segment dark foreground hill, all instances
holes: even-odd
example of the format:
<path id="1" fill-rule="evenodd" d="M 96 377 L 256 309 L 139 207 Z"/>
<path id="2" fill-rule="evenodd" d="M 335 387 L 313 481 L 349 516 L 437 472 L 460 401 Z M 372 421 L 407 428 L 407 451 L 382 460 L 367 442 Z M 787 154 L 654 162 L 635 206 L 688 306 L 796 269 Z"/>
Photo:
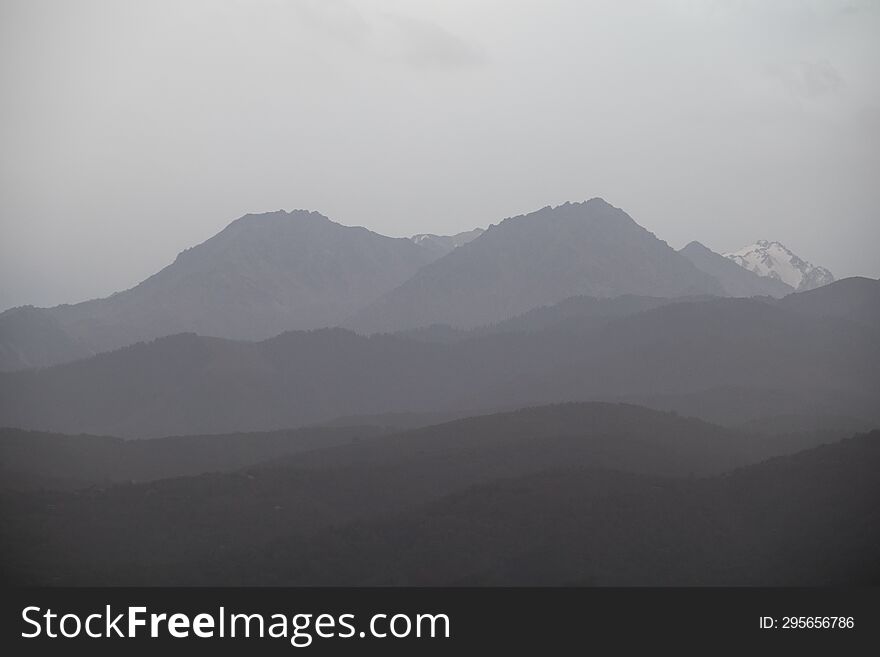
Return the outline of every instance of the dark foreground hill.
<path id="1" fill-rule="evenodd" d="M 880 464 L 880 431 L 844 442 L 739 470 L 729 475 L 704 480 L 659 478 L 608 471 L 572 468 L 549 471 L 475 486 L 386 521 L 355 523 L 323 533 L 312 542 L 280 542 L 263 551 L 221 560 L 208 577 L 238 583 L 268 582 L 329 585 L 606 586 L 749 585 L 753 586 L 868 585 L 880 583 L 880 486 L 875 473 Z"/>
<path id="2" fill-rule="evenodd" d="M 129 441 L 107 436 L 53 434 L 5 428 L 0 429 L 0 486 L 24 489 L 75 489 L 123 482 L 133 483 L 219 471 L 229 471 L 298 452 L 331 447 L 388 432 L 382 426 L 316 427 L 261 433 L 171 437 L 140 441 Z"/>
<path id="3" fill-rule="evenodd" d="M 876 469 L 880 462 L 878 433 L 722 476 L 718 474 L 793 446 L 716 427 L 700 421 L 626 405 L 582 404 L 553 406 L 467 419 L 390 436 L 380 436 L 287 456 L 266 465 L 237 471 L 69 492 L 4 492 L 1 505 L 3 578 L 23 583 L 91 584 L 156 583 L 217 584 L 287 584 L 624 583 L 797 583 L 864 581 L 869 565 L 876 566 Z"/>

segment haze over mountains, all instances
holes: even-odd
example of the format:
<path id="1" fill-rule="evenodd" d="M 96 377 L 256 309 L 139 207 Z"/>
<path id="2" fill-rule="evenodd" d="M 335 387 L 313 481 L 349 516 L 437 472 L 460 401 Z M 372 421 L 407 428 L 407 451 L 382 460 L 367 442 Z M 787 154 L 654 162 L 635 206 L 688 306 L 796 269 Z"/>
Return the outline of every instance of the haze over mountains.
<path id="1" fill-rule="evenodd" d="M 728 296 L 783 296 L 793 289 L 768 270 L 760 276 L 693 242 L 678 253 L 634 222 L 626 213 L 598 198 L 582 203 L 571 203 L 504 220 L 498 225 L 449 236 L 423 234 L 407 239 L 388 238 L 359 227 L 342 226 L 315 212 L 297 211 L 244 216 L 207 241 L 180 254 L 175 262 L 135 287 L 103 299 L 45 309 L 22 307 L 0 313 L 0 370 L 10 371 L 63 363 L 139 342 L 182 332 L 235 339 L 262 340 L 286 331 L 342 326 L 366 333 L 421 329 L 437 323 L 465 330 L 503 321 L 536 308 L 551 305 L 571 296 L 614 297 L 622 295 L 663 298 L 705 295 Z"/>
<path id="2" fill-rule="evenodd" d="M 378 585 L 853 584 L 877 581 L 877 432 L 841 440 L 880 425 L 880 281 L 854 277 L 816 287 L 824 273 L 793 256 L 752 270 L 693 241 L 677 252 L 612 205 L 594 198 L 507 219 L 485 231 L 392 239 L 303 211 L 246 215 L 133 289 L 100 300 L 49 309 L 19 308 L 0 314 L 0 363 L 0 395 L 0 580 L 21 584 Z"/>
<path id="3" fill-rule="evenodd" d="M 0 335 L 6 369 L 98 355 L 65 365 L 0 374 L 0 426 L 130 437 L 279 430 L 348 416 L 396 413 L 455 413 L 559 401 L 620 400 L 689 413 L 724 423 L 748 422 L 778 414 L 800 415 L 813 409 L 860 424 L 878 417 L 873 397 L 880 391 L 873 362 L 880 362 L 877 331 L 880 297 L 877 280 L 847 279 L 813 291 L 785 295 L 787 284 L 747 270 L 695 242 L 677 252 L 600 198 L 510 218 L 486 230 L 448 238 L 390 239 L 360 228 L 343 227 L 316 213 L 297 211 L 244 216 L 209 241 L 181 254 L 174 263 L 135 288 L 102 300 L 44 310 L 23 307 L 0 315 Z M 320 329 L 308 332 L 282 330 L 289 325 Z M 437 240 L 452 250 L 437 258 Z M 342 324 L 363 333 L 323 326 Z M 362 335 L 395 330 L 393 335 Z"/>
<path id="4" fill-rule="evenodd" d="M 865 419 L 878 419 L 880 335 L 873 320 L 880 303 L 880 281 L 847 278 L 824 288 L 783 298 L 668 300 L 650 298 L 568 301 L 564 312 L 553 306 L 455 340 L 399 335 L 362 336 L 342 329 L 289 332 L 262 342 L 240 342 L 187 334 L 168 337 L 53 368 L 0 374 L 0 425 L 72 433 L 84 432 L 132 437 L 281 429 L 330 420 L 339 416 L 395 412 L 462 411 L 561 401 L 626 400 L 732 422 L 783 413 L 821 412 Z"/>
<path id="5" fill-rule="evenodd" d="M 872 631 L 880 605 L 880 191 L 880 0 L 657 2 L 483 2 L 339 0 L 139 2 L 1 0 L 0 208 L 0 579 L 12 642 L 27 656 L 43 638 L 64 654 L 67 638 L 131 634 L 125 642 L 82 641 L 70 647 L 126 654 L 140 637 L 164 657 L 166 642 L 195 654 L 229 637 L 243 652 L 282 651 L 473 654 L 485 634 L 492 653 L 565 653 L 649 637 L 654 650 L 675 649 L 678 633 L 707 653 L 741 635 L 785 656 L 797 637 L 832 655 L 860 654 L 840 647 Z M 751 587 L 676 615 L 673 592 L 559 592 L 556 587 Z M 520 593 L 472 591 L 480 586 L 545 588 L 508 613 Z M 353 591 L 352 587 L 435 587 L 458 591 Z M 303 587 L 276 591 L 226 591 L 224 586 Z M 163 591 L 162 586 L 203 586 L 203 592 Z"/>

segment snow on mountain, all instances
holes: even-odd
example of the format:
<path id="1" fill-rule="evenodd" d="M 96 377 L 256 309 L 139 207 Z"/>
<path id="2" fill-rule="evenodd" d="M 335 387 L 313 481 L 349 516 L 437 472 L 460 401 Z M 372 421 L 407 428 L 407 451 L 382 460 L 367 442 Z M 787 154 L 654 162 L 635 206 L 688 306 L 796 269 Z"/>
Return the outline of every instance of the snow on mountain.
<path id="1" fill-rule="evenodd" d="M 475 229 L 452 235 L 420 234 L 415 235 L 409 238 L 414 243 L 428 250 L 438 258 L 480 236 L 485 231 L 481 228 L 475 228 Z"/>
<path id="2" fill-rule="evenodd" d="M 835 280 L 831 272 L 826 268 L 814 265 L 802 259 L 779 242 L 760 240 L 735 252 L 725 254 L 725 256 L 742 267 L 759 275 L 780 280 L 798 291 L 810 290 L 829 284 Z"/>

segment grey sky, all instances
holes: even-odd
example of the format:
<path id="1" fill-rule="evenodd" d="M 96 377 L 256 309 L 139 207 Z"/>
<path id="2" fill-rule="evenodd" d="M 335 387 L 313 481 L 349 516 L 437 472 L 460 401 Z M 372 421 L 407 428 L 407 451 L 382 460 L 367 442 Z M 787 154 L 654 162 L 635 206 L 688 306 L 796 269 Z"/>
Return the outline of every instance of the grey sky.
<path id="1" fill-rule="evenodd" d="M 3 0 L 0 4 L 0 307 L 77 301 L 129 287 L 247 211 L 313 208 L 344 224 L 363 225 L 388 235 L 460 231 L 550 204 L 602 195 L 676 248 L 695 238 L 720 252 L 763 238 L 781 240 L 800 255 L 841 275 L 880 275 L 880 2 L 684 1 L 621 2 L 474 0 L 79 1 Z"/>

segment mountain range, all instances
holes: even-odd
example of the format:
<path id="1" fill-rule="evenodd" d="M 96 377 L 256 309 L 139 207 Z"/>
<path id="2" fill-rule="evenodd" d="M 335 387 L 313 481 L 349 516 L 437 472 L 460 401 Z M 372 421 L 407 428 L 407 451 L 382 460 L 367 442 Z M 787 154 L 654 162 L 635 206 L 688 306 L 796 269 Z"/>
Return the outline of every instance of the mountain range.
<path id="1" fill-rule="evenodd" d="M 206 242 L 182 252 L 173 263 L 135 287 L 102 299 L 51 308 L 19 307 L 0 314 L 0 372 L 61 364 L 139 342 L 184 332 L 240 340 L 263 340 L 287 331 L 340 326 L 364 333 L 422 330 L 438 323 L 461 331 L 502 322 L 533 309 L 554 304 L 572 296 L 681 298 L 703 295 L 746 297 L 761 295 L 780 297 L 794 290 L 767 266 L 755 273 L 714 252 L 694 242 L 677 253 L 619 209 L 597 198 L 583 203 L 570 203 L 507 219 L 495 225 L 449 236 L 422 234 L 408 238 L 389 238 L 359 227 L 343 226 L 313 211 L 281 211 L 241 217 Z M 804 289 L 818 283 L 820 268 L 812 268 L 797 285 Z M 807 265 L 792 255 L 791 263 Z"/>
<path id="2" fill-rule="evenodd" d="M 599 400 L 630 401 L 735 422 L 774 414 L 816 412 L 878 420 L 880 337 L 874 318 L 880 303 L 880 281 L 846 278 L 822 289 L 790 295 L 780 300 L 720 298 L 674 299 L 640 298 L 569 300 L 513 320 L 458 338 L 383 334 L 369 337 L 338 328 L 284 333 L 265 341 L 247 342 L 185 334 L 170 336 L 56 367 L 0 374 L 0 425 L 69 433 L 81 432 L 135 437 L 284 429 L 346 416 L 396 412 L 450 412 L 562 401 Z"/>
<path id="3" fill-rule="evenodd" d="M 576 585 L 867 585 L 880 582 L 877 496 L 880 443 L 880 281 L 859 277 L 837 280 L 772 242 L 760 242 L 731 259 L 695 241 L 676 251 L 613 205 L 594 199 L 540 210 L 466 233 L 390 238 L 304 211 L 246 215 L 134 288 L 103 299 L 46 309 L 18 308 L 0 314 L 0 398 L 0 582 L 27 585 Z"/>

